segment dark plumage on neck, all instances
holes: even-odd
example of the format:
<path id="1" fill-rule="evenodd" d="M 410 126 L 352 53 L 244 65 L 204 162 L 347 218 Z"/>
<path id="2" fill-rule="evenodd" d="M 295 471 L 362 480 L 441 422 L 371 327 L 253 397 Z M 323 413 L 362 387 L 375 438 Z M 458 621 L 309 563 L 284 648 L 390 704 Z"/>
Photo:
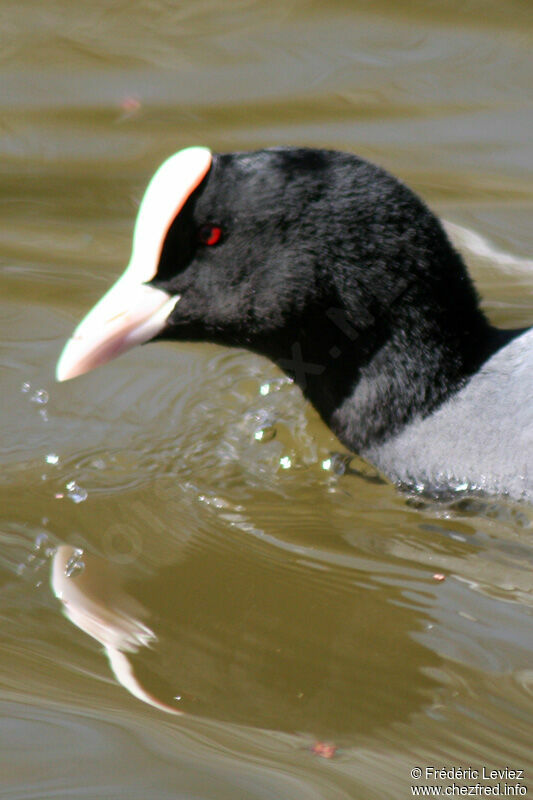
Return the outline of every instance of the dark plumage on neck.
<path id="1" fill-rule="evenodd" d="M 298 320 L 292 319 L 274 335 L 253 343 L 252 349 L 270 357 L 293 378 L 324 420 L 347 446 L 359 452 L 390 438 L 416 417 L 425 417 L 461 388 L 484 361 L 518 332 L 503 332 L 490 326 L 479 306 L 477 295 L 461 258 L 452 248 L 438 220 L 421 204 L 422 217 L 413 231 L 396 239 L 397 251 L 385 260 L 381 251 L 374 254 L 365 241 L 356 256 L 358 268 L 353 268 L 343 246 L 327 260 L 336 269 L 319 268 L 319 289 Z M 366 269 L 362 280 L 361 263 L 365 263 Z"/>

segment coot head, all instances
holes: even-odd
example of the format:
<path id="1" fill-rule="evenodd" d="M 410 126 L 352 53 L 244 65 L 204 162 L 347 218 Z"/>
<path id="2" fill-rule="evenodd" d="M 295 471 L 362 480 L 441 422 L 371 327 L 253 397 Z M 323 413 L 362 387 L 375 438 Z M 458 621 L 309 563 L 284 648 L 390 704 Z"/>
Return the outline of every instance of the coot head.
<path id="1" fill-rule="evenodd" d="M 155 339 L 202 341 L 247 348 L 269 357 L 296 380 L 329 425 L 356 450 L 391 435 L 417 414 L 427 414 L 465 382 L 495 348 L 493 332 L 478 307 L 476 294 L 459 255 L 452 248 L 438 220 L 412 191 L 382 169 L 348 153 L 290 147 L 213 155 L 204 147 L 180 151 L 162 165 L 150 183 L 139 210 L 130 265 L 123 276 L 80 325 L 62 353 L 57 372 L 59 381 L 76 376 L 106 361 L 135 344 Z"/>

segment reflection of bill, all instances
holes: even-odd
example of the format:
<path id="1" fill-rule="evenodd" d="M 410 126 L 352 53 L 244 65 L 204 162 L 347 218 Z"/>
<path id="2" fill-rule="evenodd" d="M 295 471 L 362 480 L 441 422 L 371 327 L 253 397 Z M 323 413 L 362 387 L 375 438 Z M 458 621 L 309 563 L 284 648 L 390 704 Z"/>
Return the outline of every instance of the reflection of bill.
<path id="1" fill-rule="evenodd" d="M 194 545 L 181 548 L 180 558 L 155 565 L 152 550 L 145 569 L 128 569 L 109 558 L 87 555 L 69 562 L 75 552 L 71 547 L 56 556 L 56 590 L 67 603 L 66 609 L 72 620 L 104 646 L 118 680 L 133 694 L 159 709 L 164 704 L 194 718 L 302 735 L 306 742 L 333 743 L 341 750 L 423 712 L 428 703 L 440 703 L 440 685 L 434 677 L 443 666 L 433 642 L 440 643 L 439 625 L 426 634 L 423 613 L 404 601 L 405 583 L 388 585 L 388 565 L 381 570 L 376 559 L 338 541 L 320 526 L 311 528 L 312 546 L 303 539 L 284 539 L 264 530 L 262 539 L 246 511 L 231 510 L 230 535 L 217 538 L 197 530 Z M 77 577 L 66 580 L 65 569 L 72 574 L 80 560 L 87 564 Z M 427 573 L 426 588 L 435 593 L 436 585 Z M 217 508 L 218 520 L 229 510 Z M 375 546 L 373 534 L 368 533 L 369 546 Z M 322 746 L 317 756 L 331 752 Z"/>
<path id="2" fill-rule="evenodd" d="M 52 562 L 51 584 L 56 597 L 61 600 L 65 615 L 78 627 L 103 645 L 114 675 L 125 688 L 138 699 L 164 712 L 179 715 L 183 712 L 161 702 L 142 687 L 135 675 L 127 654 L 137 652 L 140 647 L 148 646 L 157 639 L 152 630 L 141 621 L 148 614 L 141 604 L 122 589 L 118 570 L 103 559 L 67 545 L 58 546 Z"/>

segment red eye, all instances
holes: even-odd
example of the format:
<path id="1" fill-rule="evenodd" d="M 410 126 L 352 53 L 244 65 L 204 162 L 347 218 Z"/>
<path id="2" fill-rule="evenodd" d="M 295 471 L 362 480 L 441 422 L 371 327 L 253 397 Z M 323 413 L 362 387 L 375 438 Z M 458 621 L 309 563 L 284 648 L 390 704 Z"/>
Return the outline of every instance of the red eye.
<path id="1" fill-rule="evenodd" d="M 198 231 L 198 241 L 202 244 L 209 246 L 216 245 L 220 240 L 222 236 L 222 229 L 220 226 L 207 224 L 200 227 Z"/>

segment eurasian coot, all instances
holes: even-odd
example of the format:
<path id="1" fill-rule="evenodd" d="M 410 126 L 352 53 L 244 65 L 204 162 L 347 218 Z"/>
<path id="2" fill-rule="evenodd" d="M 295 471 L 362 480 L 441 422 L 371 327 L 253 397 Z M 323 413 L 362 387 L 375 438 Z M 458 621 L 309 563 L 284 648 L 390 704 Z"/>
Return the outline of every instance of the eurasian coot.
<path id="1" fill-rule="evenodd" d="M 82 322 L 66 346 L 56 370 L 59 381 L 71 378 L 107 361 L 137 343 L 155 339 L 206 341 L 247 348 L 270 358 L 297 381 L 305 395 L 342 442 L 374 464 L 393 481 L 431 492 L 474 491 L 533 500 L 533 329 L 503 331 L 490 325 L 479 307 L 477 296 L 460 255 L 453 249 L 439 221 L 413 192 L 384 170 L 354 155 L 333 151 L 288 147 L 218 155 L 200 147 L 182 150 L 165 162 L 155 174 L 142 201 L 135 228 L 131 261 L 124 275 Z"/>

